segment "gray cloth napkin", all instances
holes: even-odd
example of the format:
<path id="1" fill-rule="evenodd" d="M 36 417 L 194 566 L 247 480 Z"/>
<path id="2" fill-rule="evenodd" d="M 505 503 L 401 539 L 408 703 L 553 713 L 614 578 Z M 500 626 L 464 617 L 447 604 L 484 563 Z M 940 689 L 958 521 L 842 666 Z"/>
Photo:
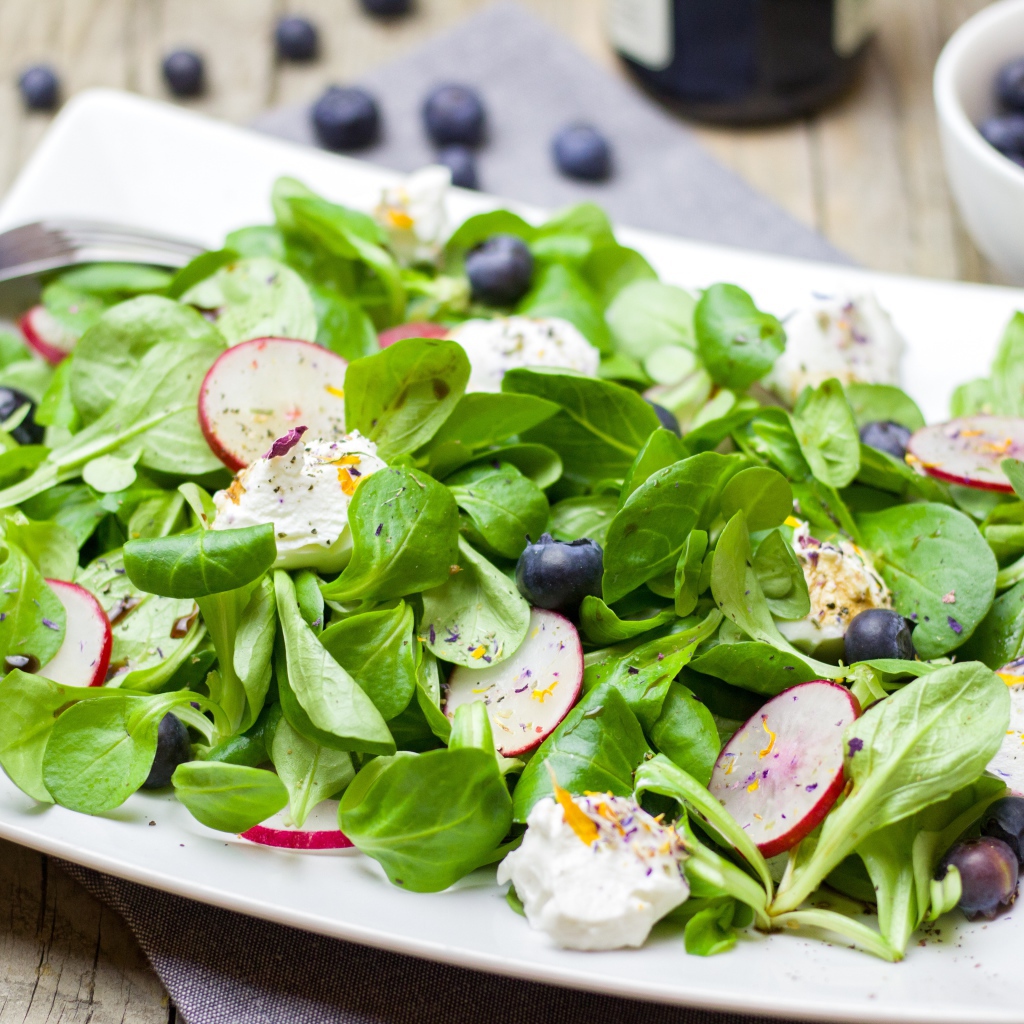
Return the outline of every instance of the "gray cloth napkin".
<path id="1" fill-rule="evenodd" d="M 385 166 L 408 172 L 431 161 L 433 153 L 420 125 L 419 106 L 429 86 L 453 79 L 475 85 L 484 96 L 489 116 L 489 139 L 480 152 L 481 184 L 488 191 L 551 209 L 589 198 L 601 204 L 620 223 L 721 243 L 809 258 L 848 262 L 845 256 L 748 187 L 701 149 L 689 131 L 637 90 L 595 67 L 569 43 L 513 4 L 495 6 L 363 81 L 381 102 L 385 126 L 379 144 L 359 155 Z M 210 907 L 68 864 L 62 866 L 91 892 L 123 915 L 188 1024 L 640 1024 L 731 1024 L 741 1018 L 602 996 L 458 969 L 311 934 Z M 615 175 L 607 184 L 587 185 L 561 178 L 553 169 L 548 143 L 556 129 L 577 118 L 594 122 L 609 136 L 615 148 Z M 308 107 L 271 110 L 255 123 L 261 131 L 312 144 Z"/>

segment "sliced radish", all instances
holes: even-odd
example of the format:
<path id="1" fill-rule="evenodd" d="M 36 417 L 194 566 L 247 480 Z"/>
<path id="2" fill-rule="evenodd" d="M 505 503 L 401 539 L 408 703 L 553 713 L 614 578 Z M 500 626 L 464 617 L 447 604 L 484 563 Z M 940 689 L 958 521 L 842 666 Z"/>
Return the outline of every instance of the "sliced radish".
<path id="1" fill-rule="evenodd" d="M 747 833 L 767 858 L 792 848 L 822 821 L 843 789 L 843 732 L 860 714 L 859 704 L 850 692 L 838 684 L 820 680 L 797 685 L 775 696 L 741 727 L 723 749 L 716 762 L 709 789 Z"/>
<path id="2" fill-rule="evenodd" d="M 57 579 L 47 579 L 47 583 L 59 599 L 66 612 L 66 628 L 63 643 L 53 658 L 39 669 L 39 674 L 57 683 L 76 686 L 103 686 L 109 665 L 112 647 L 112 633 L 109 621 L 101 605 L 89 591 L 78 585 Z"/>
<path id="3" fill-rule="evenodd" d="M 353 848 L 353 843 L 337 827 L 338 801 L 328 799 L 313 809 L 302 828 L 285 825 L 286 812 L 280 812 L 267 821 L 255 826 L 240 834 L 242 838 L 257 844 L 281 849 L 305 851 L 327 851 Z"/>
<path id="4" fill-rule="evenodd" d="M 29 346 L 51 365 L 56 365 L 69 355 L 77 343 L 79 336 L 61 323 L 42 305 L 36 305 L 24 314 L 19 322 L 19 326 Z"/>
<path id="5" fill-rule="evenodd" d="M 583 653 L 577 629 L 566 617 L 548 610 L 533 608 L 526 638 L 512 656 L 495 666 L 472 669 L 460 666 L 454 669 L 448 681 L 445 714 L 452 719 L 458 706 L 481 700 L 487 705 L 497 748 L 503 756 L 512 757 L 535 748 L 555 729 L 575 703 L 581 691 L 583 676 Z"/>
<path id="6" fill-rule="evenodd" d="M 907 461 L 921 466 L 929 475 L 946 482 L 979 489 L 1012 493 L 1012 487 L 1000 467 L 1001 461 L 1009 457 L 1020 459 L 1024 456 L 1024 422 L 1023 418 L 978 415 L 954 420 L 947 423 L 924 427 L 914 433 L 909 441 Z"/>
<path id="7" fill-rule="evenodd" d="M 445 338 L 449 332 L 449 327 L 429 322 L 410 322 L 387 329 L 378 334 L 378 342 L 382 348 L 408 338 Z"/>
<path id="8" fill-rule="evenodd" d="M 213 452 L 232 470 L 244 468 L 265 453 L 275 441 L 300 424 L 308 428 L 310 437 L 337 440 L 345 433 L 344 406 L 344 382 L 347 363 L 342 357 L 312 342 L 281 338 L 259 338 L 234 345 L 217 358 L 204 379 L 199 396 L 199 422 L 204 435 Z"/>

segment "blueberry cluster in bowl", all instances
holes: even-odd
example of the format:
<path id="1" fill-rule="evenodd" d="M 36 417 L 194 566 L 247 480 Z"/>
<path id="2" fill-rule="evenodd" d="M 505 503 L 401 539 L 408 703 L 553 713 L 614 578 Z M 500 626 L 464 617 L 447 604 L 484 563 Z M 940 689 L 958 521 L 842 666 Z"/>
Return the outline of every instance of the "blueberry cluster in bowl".
<path id="1" fill-rule="evenodd" d="M 994 82 L 994 88 L 1000 111 L 986 119 L 979 127 L 979 132 L 988 143 L 1019 166 L 1024 167 L 1024 55 L 1008 61 L 999 69 Z"/>

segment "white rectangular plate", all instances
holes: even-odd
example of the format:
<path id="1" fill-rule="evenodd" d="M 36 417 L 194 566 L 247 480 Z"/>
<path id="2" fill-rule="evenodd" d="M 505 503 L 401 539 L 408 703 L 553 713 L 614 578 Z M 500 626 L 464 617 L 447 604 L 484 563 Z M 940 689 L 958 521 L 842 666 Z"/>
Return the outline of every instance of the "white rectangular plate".
<path id="1" fill-rule="evenodd" d="M 679 935 L 656 935 L 639 952 L 579 953 L 554 949 L 508 908 L 491 872 L 480 871 L 444 894 L 415 895 L 390 886 L 374 863 L 356 854 L 313 855 L 266 849 L 203 828 L 169 795 L 139 794 L 110 815 L 90 817 L 35 804 L 0 775 L 0 837 L 125 878 L 220 906 L 322 933 L 453 964 L 612 994 L 725 1010 L 830 1020 L 1024 1023 L 1024 1007 L 1017 988 L 1024 947 L 1024 913 L 1015 910 L 990 923 L 947 925 L 893 966 L 856 951 L 799 936 L 749 934 L 731 953 L 707 959 L 686 956 Z M 51 215 L 92 218 L 161 231 L 217 247 L 227 231 L 245 224 L 271 221 L 268 196 L 275 177 L 291 173 L 332 199 L 368 210 L 393 173 L 261 136 L 124 94 L 96 91 L 80 95 L 64 109 L 0 208 L 0 230 Z M 620 238 L 644 252 L 665 280 L 693 288 L 724 279 L 745 286 L 762 306 L 782 316 L 816 293 L 874 291 L 909 341 L 903 380 L 930 420 L 944 418 L 954 385 L 985 373 L 1008 316 L 1024 305 L 1024 291 L 914 279 L 746 252 L 622 229 Z M 453 221 L 500 203 L 486 196 L 457 192 L 450 203 Z"/>

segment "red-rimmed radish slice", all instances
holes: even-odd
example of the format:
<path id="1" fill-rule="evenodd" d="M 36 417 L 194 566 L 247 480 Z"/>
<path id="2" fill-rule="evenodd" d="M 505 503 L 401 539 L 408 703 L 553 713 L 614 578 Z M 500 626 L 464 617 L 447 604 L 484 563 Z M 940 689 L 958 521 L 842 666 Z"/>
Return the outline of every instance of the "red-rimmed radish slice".
<path id="1" fill-rule="evenodd" d="M 62 580 L 46 579 L 47 583 L 63 605 L 66 615 L 66 626 L 64 640 L 56 655 L 39 670 L 39 674 L 57 683 L 76 686 L 103 686 L 110 661 L 112 646 L 112 631 L 105 612 L 95 597 L 83 587 Z"/>
<path id="2" fill-rule="evenodd" d="M 387 329 L 378 334 L 378 342 L 382 348 L 408 338 L 445 338 L 449 332 L 449 328 L 435 323 L 427 322 L 410 322 Z"/>
<path id="3" fill-rule="evenodd" d="M 19 322 L 19 327 L 29 346 L 51 365 L 56 365 L 69 355 L 77 343 L 78 335 L 63 325 L 43 305 L 36 305 L 24 314 Z"/>
<path id="4" fill-rule="evenodd" d="M 245 341 L 226 350 L 207 372 L 199 393 L 199 417 L 201 429 L 213 452 L 232 470 L 242 469 L 266 453 L 275 440 L 297 426 L 306 426 L 310 438 L 339 439 L 345 432 L 344 407 L 344 382 L 347 363 L 342 357 L 314 343 L 295 339 L 262 338 Z"/>
<path id="5" fill-rule="evenodd" d="M 496 745 L 502 755 L 512 757 L 535 748 L 555 729 L 575 703 L 581 691 L 583 676 L 583 653 L 577 629 L 566 617 L 548 610 L 533 608 L 526 637 L 514 654 L 496 666 L 473 669 L 460 666 L 454 669 L 448 680 L 445 713 L 451 719 L 459 706 L 481 700 L 487 705 Z"/>
<path id="6" fill-rule="evenodd" d="M 858 702 L 847 689 L 835 683 L 820 680 L 797 685 L 774 697 L 740 728 L 723 749 L 716 762 L 709 788 L 767 858 L 792 848 L 821 822 L 843 790 L 843 731 L 861 714 Z"/>
<path id="7" fill-rule="evenodd" d="M 281 849 L 303 851 L 333 851 L 353 848 L 353 843 L 337 828 L 338 802 L 330 799 L 313 808 L 302 828 L 289 827 L 285 824 L 286 812 L 280 812 L 265 822 L 255 826 L 240 834 L 242 838 L 257 844 Z"/>
<path id="8" fill-rule="evenodd" d="M 924 469 L 929 475 L 946 482 L 979 489 L 1012 493 L 1012 487 L 999 465 L 1006 458 L 1024 458 L 1024 422 L 1023 418 L 980 415 L 960 418 L 944 424 L 927 426 L 915 432 L 908 443 L 907 461 Z"/>

